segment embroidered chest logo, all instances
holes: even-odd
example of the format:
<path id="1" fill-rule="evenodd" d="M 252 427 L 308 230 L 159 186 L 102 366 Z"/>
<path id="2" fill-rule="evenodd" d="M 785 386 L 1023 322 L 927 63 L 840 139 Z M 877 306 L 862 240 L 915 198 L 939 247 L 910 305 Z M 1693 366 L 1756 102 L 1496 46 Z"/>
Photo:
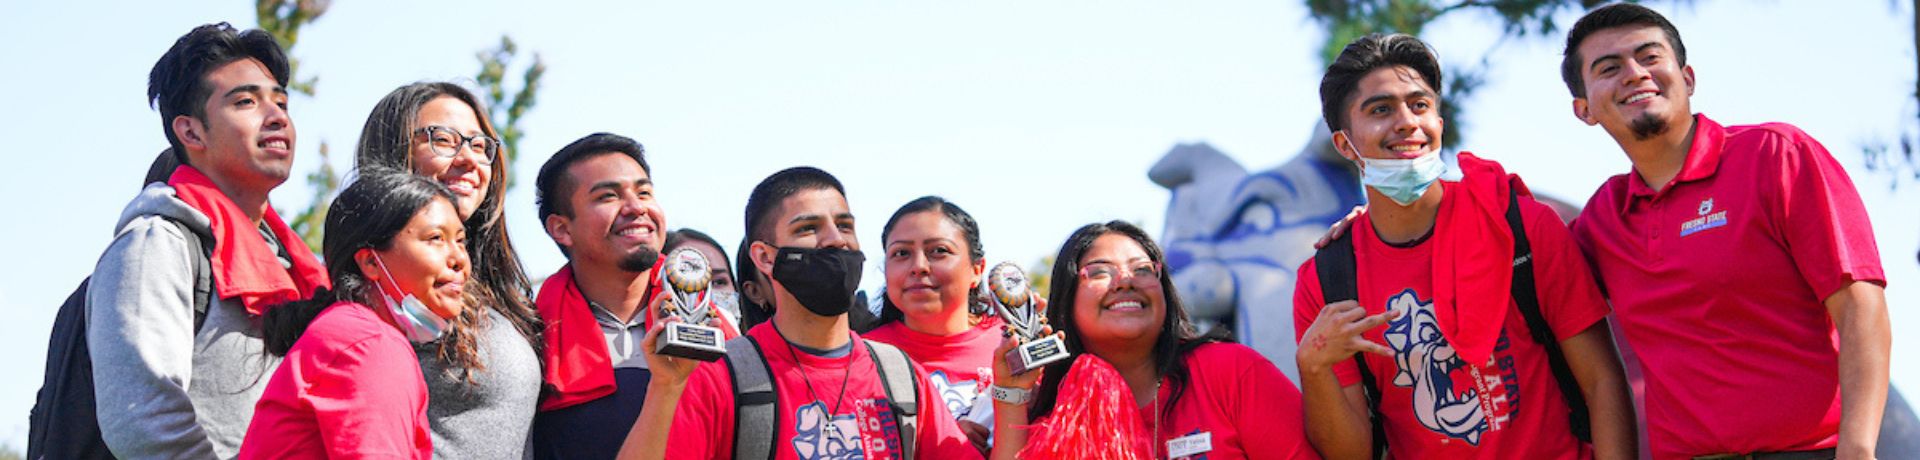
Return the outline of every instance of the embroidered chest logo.
<path id="1" fill-rule="evenodd" d="M 1727 211 L 1723 210 L 1714 213 L 1714 198 L 1707 198 L 1700 203 L 1697 212 L 1699 217 L 1683 222 L 1680 227 L 1680 236 L 1685 237 L 1706 230 L 1727 225 Z"/>
<path id="2" fill-rule="evenodd" d="M 950 413 L 956 417 L 964 416 L 970 412 L 971 406 L 980 394 L 980 382 L 973 380 L 966 380 L 955 382 L 950 382 L 950 378 L 944 370 L 932 372 L 929 377 L 933 387 L 943 400 Z"/>
<path id="3" fill-rule="evenodd" d="M 826 404 L 816 401 L 799 407 L 795 415 L 795 436 L 792 441 L 797 457 L 807 460 L 851 460 L 864 458 L 860 436 L 861 430 L 853 414 L 829 416 Z"/>
<path id="4" fill-rule="evenodd" d="M 1433 432 L 1476 445 L 1485 432 L 1502 428 L 1515 408 L 1508 395 L 1517 393 L 1499 372 L 1483 372 L 1482 366 L 1471 366 L 1465 363 L 1441 332 L 1431 300 L 1421 301 L 1412 289 L 1407 289 L 1389 299 L 1388 308 L 1402 313 L 1398 319 L 1389 322 L 1384 335 L 1393 351 L 1397 369 L 1391 381 L 1394 386 L 1411 389 L 1411 409 L 1421 425 Z"/>

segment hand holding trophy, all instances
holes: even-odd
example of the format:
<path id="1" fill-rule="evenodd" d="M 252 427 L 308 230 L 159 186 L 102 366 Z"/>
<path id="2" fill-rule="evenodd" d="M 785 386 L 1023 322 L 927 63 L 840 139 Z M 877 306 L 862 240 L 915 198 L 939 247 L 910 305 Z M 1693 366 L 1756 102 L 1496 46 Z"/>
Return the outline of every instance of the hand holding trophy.
<path id="1" fill-rule="evenodd" d="M 678 317 L 680 321 L 668 324 L 657 341 L 655 352 L 664 355 L 707 361 L 715 361 L 725 356 L 726 352 L 722 342 L 723 333 L 718 329 L 707 325 L 715 314 L 708 290 L 711 280 L 710 266 L 706 258 L 693 248 L 681 248 L 669 253 L 663 262 L 668 264 L 660 271 L 672 301 L 662 304 L 659 318 Z"/>
<path id="2" fill-rule="evenodd" d="M 1059 337 L 1043 333 L 1049 328 L 1044 312 L 1039 310 L 1039 305 L 1025 272 L 1017 265 L 1011 262 L 1003 262 L 993 267 L 988 273 L 988 286 L 992 295 L 988 297 L 996 312 L 1008 326 L 1019 342 L 1005 357 L 1008 366 L 1016 374 L 1023 374 L 1042 367 L 1050 363 L 1068 358 L 1070 354 Z"/>

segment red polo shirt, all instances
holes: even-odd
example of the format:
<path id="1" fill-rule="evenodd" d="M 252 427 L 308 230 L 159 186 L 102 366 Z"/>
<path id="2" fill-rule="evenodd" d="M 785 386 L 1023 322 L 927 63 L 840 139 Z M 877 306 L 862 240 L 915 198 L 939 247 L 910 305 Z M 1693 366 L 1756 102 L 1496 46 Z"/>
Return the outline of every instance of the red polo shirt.
<path id="1" fill-rule="evenodd" d="M 1614 176 L 1599 188 L 1572 227 L 1644 368 L 1649 443 L 1656 458 L 1681 458 L 1707 454 L 1820 449 L 1835 446 L 1841 408 L 1837 369 L 1837 334 L 1822 301 L 1855 280 L 1884 285 L 1884 276 L 1866 211 L 1846 172 L 1821 144 L 1794 126 L 1780 123 L 1726 127 L 1697 114 L 1693 140 L 1681 171 L 1664 190 L 1654 191 L 1633 173 Z"/>

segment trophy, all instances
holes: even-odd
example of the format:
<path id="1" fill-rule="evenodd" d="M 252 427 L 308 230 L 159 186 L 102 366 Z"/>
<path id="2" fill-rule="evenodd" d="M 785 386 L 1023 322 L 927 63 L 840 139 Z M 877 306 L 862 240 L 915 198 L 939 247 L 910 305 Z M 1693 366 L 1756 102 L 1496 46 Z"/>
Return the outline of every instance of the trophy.
<path id="1" fill-rule="evenodd" d="M 1022 342 L 1005 356 L 1006 362 L 1015 374 L 1023 374 L 1051 363 L 1068 358 L 1070 354 L 1059 337 L 1042 333 L 1047 327 L 1047 320 L 1041 311 L 1024 270 L 1012 262 L 1002 262 L 989 270 L 987 285 L 991 292 L 987 302 L 992 303 L 996 312 Z"/>
<path id="2" fill-rule="evenodd" d="M 708 291 L 711 280 L 710 266 L 706 258 L 693 248 L 680 248 L 668 254 L 661 272 L 672 301 L 662 307 L 659 317 L 663 319 L 670 315 L 679 318 L 679 322 L 667 324 L 656 342 L 654 351 L 659 354 L 705 361 L 716 361 L 726 355 L 721 330 L 707 325 L 715 313 Z"/>

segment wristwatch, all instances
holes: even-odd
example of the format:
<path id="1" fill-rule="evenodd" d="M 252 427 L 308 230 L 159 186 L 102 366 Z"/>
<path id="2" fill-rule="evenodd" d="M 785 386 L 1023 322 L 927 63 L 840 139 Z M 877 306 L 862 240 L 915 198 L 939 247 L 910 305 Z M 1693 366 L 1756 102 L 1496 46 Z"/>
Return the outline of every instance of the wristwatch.
<path id="1" fill-rule="evenodd" d="M 991 397 L 995 400 L 1001 402 L 1014 405 L 1024 405 L 1032 401 L 1033 397 L 1033 391 L 1026 389 L 1021 389 L 1005 387 L 993 384 L 990 388 Z"/>

